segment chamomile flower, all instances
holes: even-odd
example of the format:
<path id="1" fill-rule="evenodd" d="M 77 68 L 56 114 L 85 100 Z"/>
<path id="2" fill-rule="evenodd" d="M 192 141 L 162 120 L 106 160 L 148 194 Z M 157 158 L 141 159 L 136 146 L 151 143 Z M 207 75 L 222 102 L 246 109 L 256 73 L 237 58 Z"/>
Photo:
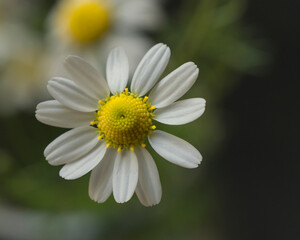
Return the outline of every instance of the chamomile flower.
<path id="1" fill-rule="evenodd" d="M 125 52 L 119 48 L 112 50 L 108 57 L 106 68 L 106 75 L 107 81 L 90 65 L 79 57 L 69 56 L 63 64 L 70 76 L 70 79 L 58 77 L 51 79 L 48 84 L 48 89 L 51 95 L 56 99 L 40 103 L 37 107 L 36 116 L 39 121 L 49 125 L 66 128 L 73 128 L 56 139 L 47 146 L 44 152 L 47 161 L 52 165 L 64 165 L 60 171 L 60 176 L 66 179 L 77 179 L 92 170 L 89 186 L 89 194 L 92 199 L 98 202 L 104 202 L 112 193 L 116 201 L 120 203 L 128 201 L 135 191 L 142 205 L 149 206 L 159 204 L 162 193 L 159 175 L 156 165 L 151 155 L 146 149 L 146 139 L 148 139 L 151 147 L 160 155 L 167 160 L 173 163 L 186 168 L 196 168 L 203 158 L 198 150 L 187 142 L 171 134 L 156 129 L 155 121 L 171 125 L 179 125 L 193 121 L 203 114 L 205 107 L 205 100 L 199 97 L 175 102 L 188 91 L 197 79 L 198 69 L 194 63 L 190 62 L 184 64 L 172 72 L 157 83 L 169 60 L 171 50 L 165 45 L 160 43 L 151 48 L 140 62 L 132 78 L 130 89 L 126 88 L 128 81 L 129 65 Z"/>
<path id="2" fill-rule="evenodd" d="M 49 59 L 47 54 L 45 53 L 42 42 L 38 36 L 23 25 L 12 22 L 6 22 L 2 24 L 0 22 L 0 115 L 8 115 L 13 114 L 20 110 L 24 111 L 34 111 L 36 104 L 42 100 L 49 99 L 49 95 L 45 87 L 46 83 L 45 79 L 49 76 Z"/>
<path id="3" fill-rule="evenodd" d="M 87 59 L 93 61 L 103 60 L 97 58 L 100 56 L 107 56 L 108 52 L 116 46 L 122 45 L 125 50 L 129 53 L 129 60 L 136 64 L 146 50 L 151 44 L 149 39 L 140 33 L 140 31 L 154 30 L 160 26 L 163 20 L 162 13 L 157 0 L 125 0 L 121 1 L 117 0 L 61 0 L 56 5 L 50 15 L 48 23 L 49 35 L 49 41 L 51 48 L 56 50 L 64 56 L 66 54 L 74 54 L 82 56 Z"/>
<path id="4" fill-rule="evenodd" d="M 23 1 L 22 8 L 16 9 L 16 0 L 1 0 L 0 3 L 0 115 L 3 116 L 14 114 L 19 111 L 34 111 L 36 104 L 42 100 L 49 99 L 49 95 L 45 86 L 49 75 L 49 68 L 50 62 L 49 53 L 46 53 L 43 43 L 39 35 L 20 20 L 28 13 L 28 4 Z"/>

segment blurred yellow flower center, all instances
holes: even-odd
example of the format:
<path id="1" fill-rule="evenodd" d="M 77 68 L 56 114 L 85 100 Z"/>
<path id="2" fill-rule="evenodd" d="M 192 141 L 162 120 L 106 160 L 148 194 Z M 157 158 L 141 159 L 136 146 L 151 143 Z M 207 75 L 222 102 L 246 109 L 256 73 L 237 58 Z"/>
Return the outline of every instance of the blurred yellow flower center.
<path id="1" fill-rule="evenodd" d="M 104 101 L 99 101 L 100 104 L 97 111 L 95 120 L 90 124 L 98 128 L 99 136 L 98 138 L 107 142 L 107 148 L 111 147 L 118 148 L 119 153 L 124 148 L 129 149 L 133 151 L 135 146 L 140 145 L 145 148 L 144 139 L 156 128 L 152 123 L 154 107 L 147 101 L 148 97 L 141 98 L 125 89 L 125 91 L 114 96 L 109 97 Z"/>
<path id="2" fill-rule="evenodd" d="M 106 5 L 100 1 L 84 1 L 84 2 L 73 7 L 73 9 L 70 13 L 69 25 L 71 34 L 78 42 L 83 44 L 92 42 L 96 40 L 104 34 L 107 30 L 109 26 L 109 13 Z"/>

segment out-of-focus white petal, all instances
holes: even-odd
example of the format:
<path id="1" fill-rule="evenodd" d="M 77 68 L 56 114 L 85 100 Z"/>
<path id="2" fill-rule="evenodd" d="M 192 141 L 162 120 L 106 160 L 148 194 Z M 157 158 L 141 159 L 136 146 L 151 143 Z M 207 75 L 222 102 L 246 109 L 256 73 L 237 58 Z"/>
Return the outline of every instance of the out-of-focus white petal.
<path id="1" fill-rule="evenodd" d="M 107 79 L 110 90 L 114 95 L 117 92 L 122 92 L 125 88 L 126 87 L 129 75 L 129 66 L 128 59 L 123 49 L 119 48 L 114 48 L 110 53 L 107 60 L 106 71 Z"/>
<path id="2" fill-rule="evenodd" d="M 126 149 L 124 149 L 119 153 L 117 153 L 115 164 L 113 171 L 113 194 L 116 202 L 123 203 L 129 200 L 132 196 L 136 188 L 137 183 L 138 179 L 138 162 L 136 156 L 134 152 Z"/>
<path id="3" fill-rule="evenodd" d="M 116 9 L 115 15 L 117 24 L 115 25 L 121 29 L 125 27 L 134 30 L 138 29 L 145 30 L 156 30 L 163 25 L 164 19 L 162 11 L 160 5 L 157 0 L 132 0 L 128 1 L 121 1 L 121 2 Z"/>
<path id="4" fill-rule="evenodd" d="M 112 192 L 112 186 L 113 170 L 116 156 L 117 152 L 115 149 L 107 149 L 106 153 L 104 157 L 96 167 L 92 170 L 89 183 L 89 195 L 91 199 L 97 202 L 102 203 L 100 202 L 105 202 Z"/>
<path id="5" fill-rule="evenodd" d="M 154 113 L 155 115 L 155 120 L 156 120 L 162 123 L 172 125 L 178 125 L 185 124 L 189 122 L 193 121 L 202 115 L 205 109 L 205 105 L 206 101 L 204 99 L 200 98 L 191 98 L 193 99 L 188 99 L 176 102 L 169 105 L 165 107 L 157 109 Z"/>
<path id="6" fill-rule="evenodd" d="M 99 46 L 99 53 L 106 56 L 109 55 L 109 49 L 113 49 L 119 46 L 122 46 L 128 58 L 129 64 L 129 68 L 130 76 L 132 76 L 144 54 L 149 48 L 153 45 L 151 40 L 148 38 L 140 34 L 131 32 L 130 34 L 127 34 L 122 31 L 123 32 L 118 32 L 112 33 L 107 35 L 103 41 L 101 46 Z"/>
<path id="7" fill-rule="evenodd" d="M 152 157 L 148 151 L 144 148 L 138 147 L 135 151 L 136 155 L 138 159 L 139 170 L 138 185 L 137 183 L 136 193 L 141 203 L 146 206 L 150 206 L 155 205 L 159 203 L 161 199 L 162 193 L 161 185 L 158 171 L 155 163 Z"/>
<path id="8" fill-rule="evenodd" d="M 75 56 L 68 56 L 64 62 L 64 67 L 70 76 L 73 81 L 88 95 L 92 97 L 97 100 L 104 99 L 108 96 L 110 92 L 107 83 L 96 69 L 88 63 L 83 59 L 79 57 Z"/>
<path id="9" fill-rule="evenodd" d="M 158 83 L 152 90 L 149 95 L 149 102 L 157 108 L 161 108 L 166 106 L 172 103 L 178 99 L 186 93 L 191 87 L 197 79 L 199 70 L 195 64 L 191 62 L 189 62 L 182 65 L 178 68 L 169 74 Z"/>
<path id="10" fill-rule="evenodd" d="M 85 155 L 78 160 L 77 161 L 66 164 L 59 172 L 60 176 L 68 180 L 76 179 L 84 175 L 94 168 L 102 159 L 106 151 L 106 145 L 104 142 L 98 141 L 98 142 L 94 148 Z"/>
<path id="11" fill-rule="evenodd" d="M 48 83 L 47 87 L 50 94 L 57 100 L 62 104 L 70 108 L 78 111 L 87 112 L 91 112 L 96 110 L 98 105 L 98 100 L 88 95 L 76 84 L 72 81 L 68 79 L 64 78 L 57 77 L 52 79 L 48 82 Z"/>
<path id="12" fill-rule="evenodd" d="M 134 74 L 131 85 L 131 92 L 132 92 L 141 96 L 146 94 L 154 85 L 165 69 L 168 63 L 170 56 L 170 51 L 169 47 L 161 43 L 159 43 L 150 49 L 143 58 L 137 68 Z"/>
<path id="13" fill-rule="evenodd" d="M 57 138 L 48 145 L 44 151 L 45 156 L 47 161 L 52 165 L 59 165 L 71 162 L 79 158 L 91 150 L 99 141 L 97 138 L 98 134 L 94 127 L 88 126 L 80 126 L 82 127 L 75 128 L 63 134 Z"/>
<path id="14" fill-rule="evenodd" d="M 74 128 L 76 127 L 89 125 L 90 121 L 94 120 L 94 112 L 80 112 L 66 107 L 55 100 L 50 100 L 38 104 L 37 107 L 36 113 L 36 117 L 39 121 L 48 125 L 65 128 Z"/>
<path id="15" fill-rule="evenodd" d="M 167 160 L 173 163 L 186 168 L 195 168 L 201 163 L 202 157 L 198 150 L 190 144 L 182 139 L 168 133 L 159 130 L 155 130 L 157 131 L 152 132 L 148 137 L 150 143 L 154 150 L 160 155 Z"/>

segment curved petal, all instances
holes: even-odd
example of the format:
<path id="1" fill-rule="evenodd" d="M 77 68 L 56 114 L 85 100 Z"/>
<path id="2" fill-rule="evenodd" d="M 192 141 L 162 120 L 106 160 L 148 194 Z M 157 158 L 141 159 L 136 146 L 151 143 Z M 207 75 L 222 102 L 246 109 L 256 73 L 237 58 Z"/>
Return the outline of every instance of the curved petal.
<path id="1" fill-rule="evenodd" d="M 136 190 L 136 193 L 141 203 L 146 206 L 150 206 L 155 205 L 159 203 L 161 199 L 162 193 L 161 185 L 158 171 L 155 163 L 152 157 L 148 151 L 144 148 L 139 147 L 135 150 L 139 165 L 139 173 L 138 182 Z"/>
<path id="2" fill-rule="evenodd" d="M 113 194 L 116 202 L 123 203 L 129 200 L 132 196 L 136 188 L 137 183 L 138 179 L 138 162 L 136 156 L 134 152 L 126 149 L 124 149 L 119 153 L 117 155 L 114 167 L 113 174 Z"/>
<path id="3" fill-rule="evenodd" d="M 57 100 L 62 104 L 70 108 L 78 111 L 87 112 L 91 112 L 96 110 L 98 105 L 98 100 L 86 94 L 79 86 L 69 79 L 57 77 L 58 78 L 54 78 L 49 81 L 47 87 L 50 94 Z"/>
<path id="4" fill-rule="evenodd" d="M 59 172 L 60 176 L 68 180 L 70 180 L 78 178 L 84 175 L 94 168 L 103 158 L 104 155 L 106 151 L 106 145 L 104 142 L 98 141 L 98 142 L 94 148 L 80 159 L 74 162 L 69 163 L 64 166 Z"/>
<path id="5" fill-rule="evenodd" d="M 101 203 L 106 201 L 112 192 L 112 186 L 113 170 L 116 156 L 117 152 L 115 149 L 107 149 L 106 153 L 104 157 L 96 167 L 92 170 L 89 183 L 89 195 L 91 199 L 97 202 Z"/>
<path id="6" fill-rule="evenodd" d="M 54 165 L 59 165 L 69 163 L 79 158 L 91 150 L 99 141 L 97 137 L 98 135 L 97 131 L 93 127 L 89 126 L 85 126 L 81 127 L 75 128 L 61 135 L 49 144 L 44 151 L 44 155 L 49 164 Z"/>
<path id="7" fill-rule="evenodd" d="M 188 99 L 176 102 L 169 105 L 165 107 L 157 109 L 154 113 L 155 115 L 155 120 L 165 124 L 174 125 L 178 125 L 185 124 L 189 122 L 193 121 L 198 118 L 202 115 L 205 109 L 205 105 L 206 101 L 204 99 L 200 98 L 191 98 L 193 99 Z"/>
<path id="8" fill-rule="evenodd" d="M 198 150 L 190 144 L 182 139 L 168 133 L 159 130 L 155 130 L 157 131 L 152 132 L 148 137 L 150 143 L 154 150 L 160 155 L 167 160 L 173 163 L 186 168 L 195 168 L 201 163 L 202 157 Z"/>
<path id="9" fill-rule="evenodd" d="M 90 123 L 94 118 L 94 112 L 80 112 L 66 107 L 55 100 L 50 100 L 38 104 L 37 107 L 36 114 L 36 118 L 41 122 L 45 124 L 57 127 L 68 128 L 73 128 L 81 126 L 88 126 Z"/>
<path id="10" fill-rule="evenodd" d="M 125 88 L 126 87 L 129 75 L 129 66 L 128 59 L 123 49 L 119 48 L 114 48 L 110 53 L 107 60 L 106 71 L 107 79 L 110 90 L 114 95 L 117 92 L 122 92 Z"/>
<path id="11" fill-rule="evenodd" d="M 75 56 L 68 56 L 65 60 L 63 65 L 73 81 L 87 94 L 98 100 L 106 98 L 110 93 L 107 83 L 97 70 L 83 59 L 79 57 Z"/>
<path id="12" fill-rule="evenodd" d="M 169 47 L 161 43 L 159 43 L 150 49 L 143 58 L 139 64 L 134 74 L 131 85 L 131 91 L 136 94 L 140 96 L 145 95 L 154 85 L 165 69 L 168 63 L 170 56 L 170 51 Z"/>
<path id="13" fill-rule="evenodd" d="M 186 93 L 191 87 L 197 79 L 199 70 L 195 64 L 191 62 L 189 62 L 182 65 L 178 68 L 169 74 L 158 83 L 152 90 L 149 95 L 149 100 L 151 104 L 158 108 L 164 107 L 172 103 L 178 99 Z"/>

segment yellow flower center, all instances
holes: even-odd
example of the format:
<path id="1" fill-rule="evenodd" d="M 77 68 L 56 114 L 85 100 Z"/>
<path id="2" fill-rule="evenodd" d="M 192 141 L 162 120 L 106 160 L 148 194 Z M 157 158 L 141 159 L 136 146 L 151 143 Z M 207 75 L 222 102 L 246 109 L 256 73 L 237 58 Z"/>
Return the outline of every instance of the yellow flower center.
<path id="1" fill-rule="evenodd" d="M 135 94 L 128 92 L 127 87 L 124 92 L 115 95 L 107 98 L 105 101 L 99 101 L 100 104 L 96 113 L 95 120 L 90 123 L 97 128 L 99 135 L 98 139 L 103 139 L 107 144 L 107 148 L 111 147 L 118 148 L 119 153 L 123 147 L 124 148 L 129 149 L 133 151 L 135 146 L 140 145 L 145 148 L 144 139 L 156 128 L 152 123 L 154 107 L 147 101 L 148 97 L 140 98 Z"/>
<path id="2" fill-rule="evenodd" d="M 109 16 L 108 9 L 106 5 L 100 1 L 90 0 L 92 1 L 85 1 L 79 4 L 74 5 L 72 10 L 70 12 L 69 25 L 71 34 L 79 43 L 83 44 L 90 43 L 96 40 L 104 34 L 107 30 L 109 26 L 110 21 L 109 20 Z"/>

